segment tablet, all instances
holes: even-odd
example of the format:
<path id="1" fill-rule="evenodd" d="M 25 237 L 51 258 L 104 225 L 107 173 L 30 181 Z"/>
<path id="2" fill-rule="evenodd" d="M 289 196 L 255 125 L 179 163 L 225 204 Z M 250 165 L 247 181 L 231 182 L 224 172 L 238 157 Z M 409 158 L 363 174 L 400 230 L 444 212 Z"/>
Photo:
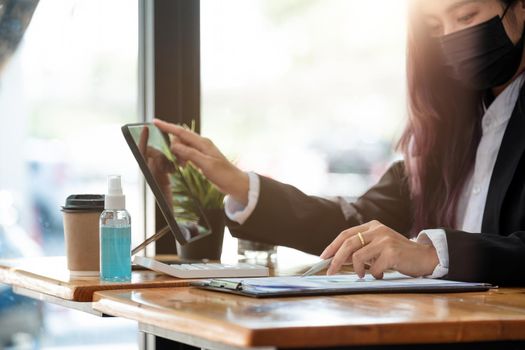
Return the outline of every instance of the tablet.
<path id="1" fill-rule="evenodd" d="M 134 124 L 126 124 L 121 128 L 125 139 L 141 170 L 172 233 L 177 241 L 182 245 L 207 236 L 211 233 L 210 225 L 201 204 L 189 186 L 181 171 L 181 166 L 170 149 L 168 136 L 163 133 L 154 125 L 150 123 L 138 123 Z M 181 188 L 187 190 L 183 195 L 180 191 Z"/>

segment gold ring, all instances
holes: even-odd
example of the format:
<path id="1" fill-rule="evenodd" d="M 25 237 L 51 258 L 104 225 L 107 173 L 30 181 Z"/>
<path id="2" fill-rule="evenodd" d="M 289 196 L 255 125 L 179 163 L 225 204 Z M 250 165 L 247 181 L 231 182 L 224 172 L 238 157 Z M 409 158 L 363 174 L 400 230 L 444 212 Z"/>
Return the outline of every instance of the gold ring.
<path id="1" fill-rule="evenodd" d="M 360 241 L 362 245 L 363 248 L 365 245 L 365 241 L 361 233 L 362 232 L 358 232 L 358 234 L 357 235 L 360 240 Z"/>

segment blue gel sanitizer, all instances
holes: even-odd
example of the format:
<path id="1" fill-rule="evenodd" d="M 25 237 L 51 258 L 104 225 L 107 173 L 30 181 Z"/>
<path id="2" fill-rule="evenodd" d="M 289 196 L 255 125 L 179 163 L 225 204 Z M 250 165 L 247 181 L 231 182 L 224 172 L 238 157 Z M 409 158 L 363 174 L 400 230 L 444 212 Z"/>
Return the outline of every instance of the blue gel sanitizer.
<path id="1" fill-rule="evenodd" d="M 125 196 L 123 195 L 120 176 L 108 176 L 108 193 L 105 197 L 105 208 L 100 217 L 100 277 L 102 281 L 116 282 L 131 281 L 131 219 L 129 214 L 125 208 Z"/>

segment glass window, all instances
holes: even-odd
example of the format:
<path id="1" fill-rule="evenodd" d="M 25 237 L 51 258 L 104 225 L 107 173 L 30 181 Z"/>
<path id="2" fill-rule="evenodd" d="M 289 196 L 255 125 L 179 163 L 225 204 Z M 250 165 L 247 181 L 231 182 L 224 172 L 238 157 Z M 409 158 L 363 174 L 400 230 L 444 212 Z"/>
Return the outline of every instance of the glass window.
<path id="1" fill-rule="evenodd" d="M 201 0 L 202 86 L 203 134 L 213 139 L 228 157 L 235 159 L 241 168 L 254 171 L 294 185 L 310 195 L 343 196 L 352 199 L 364 193 L 379 177 L 396 156 L 391 149 L 403 128 L 406 114 L 405 97 L 405 67 L 406 1 L 305 0 Z"/>
<path id="2" fill-rule="evenodd" d="M 382 0 L 370 2 L 354 0 L 249 0 L 229 0 L 223 1 L 201 0 L 203 111 L 203 133 L 211 138 L 244 169 L 257 171 L 295 185 L 310 194 L 358 197 L 374 182 L 392 159 L 392 144 L 400 134 L 405 116 L 405 1 Z"/>
<path id="3" fill-rule="evenodd" d="M 143 205 L 141 181 L 137 165 L 127 147 L 120 131 L 120 126 L 125 123 L 138 121 L 137 104 L 138 0 L 40 0 L 33 17 L 19 48 L 0 73 L 0 116 L 3 125 L 0 129 L 0 219 L 1 237 L 12 240 L 19 249 L 5 252 L 0 241 L 0 257 L 34 256 L 36 251 L 44 255 L 65 255 L 60 207 L 68 195 L 75 193 L 106 193 L 106 175 L 122 174 L 128 209 L 133 219 L 133 243 L 138 243 L 143 237 Z M 37 341 L 40 348 L 86 346 L 99 347 L 103 344 L 129 349 L 137 347 L 135 322 L 115 318 L 105 320 L 89 315 L 48 304 L 32 305 L 12 314 L 20 316 L 20 323 L 14 329 L 26 335 L 13 339 L 17 342 Z M 33 313 L 42 315 L 31 329 L 26 330 L 22 325 Z M 7 317 L 0 302 L 0 319 Z M 31 250 L 26 242 L 34 242 Z M 0 293 L 10 293 L 4 288 Z"/>

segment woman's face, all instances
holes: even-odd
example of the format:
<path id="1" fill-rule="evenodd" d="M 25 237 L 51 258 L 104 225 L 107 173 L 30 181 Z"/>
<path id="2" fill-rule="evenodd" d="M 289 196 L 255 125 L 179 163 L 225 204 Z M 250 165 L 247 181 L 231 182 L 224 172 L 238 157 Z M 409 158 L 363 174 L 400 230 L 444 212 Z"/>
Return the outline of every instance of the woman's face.
<path id="1" fill-rule="evenodd" d="M 418 6 L 424 22 L 432 36 L 438 37 L 450 34 L 461 30 L 487 21 L 496 16 L 502 16 L 502 15 L 507 4 L 500 0 L 416 0 L 416 6 Z M 504 18 L 503 23 L 509 37 L 514 43 L 518 42 L 523 32 L 523 25 L 525 21 L 525 13 L 523 0 L 516 0 L 508 10 Z"/>

